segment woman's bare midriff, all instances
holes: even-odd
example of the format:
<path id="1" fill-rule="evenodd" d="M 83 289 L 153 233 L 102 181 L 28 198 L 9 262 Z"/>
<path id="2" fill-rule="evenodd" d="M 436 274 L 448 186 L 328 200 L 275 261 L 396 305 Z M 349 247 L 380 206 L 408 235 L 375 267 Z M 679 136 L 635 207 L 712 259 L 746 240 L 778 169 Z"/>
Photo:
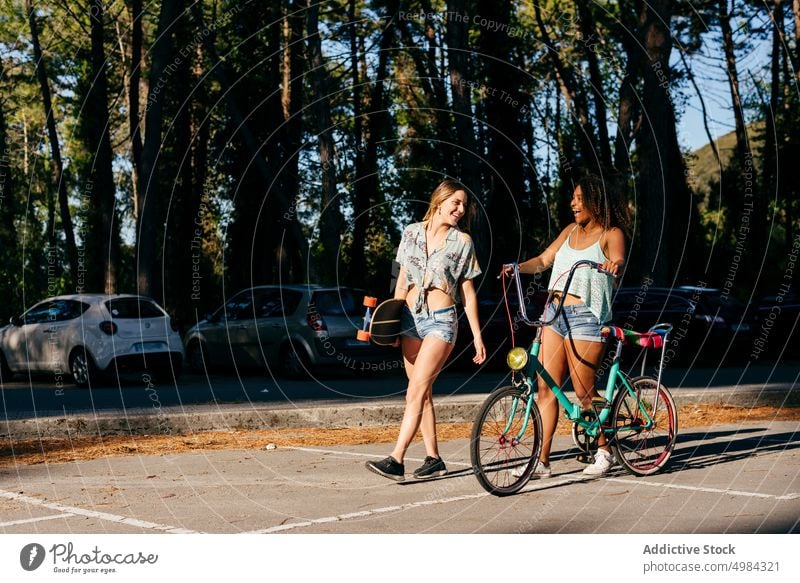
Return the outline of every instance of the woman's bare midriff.
<path id="1" fill-rule="evenodd" d="M 566 294 L 566 297 L 564 299 L 564 305 L 574 305 L 584 303 L 584 300 L 578 296 L 571 294 Z M 553 295 L 553 301 L 560 301 L 564 294 L 561 292 L 555 292 Z"/>
<path id="2" fill-rule="evenodd" d="M 450 295 L 438 288 L 428 288 L 427 298 L 428 310 L 433 311 L 449 307 L 455 304 L 450 296 Z M 406 303 L 412 311 L 417 299 L 418 293 L 418 287 L 415 285 L 408 289 L 408 294 L 406 297 Z"/>

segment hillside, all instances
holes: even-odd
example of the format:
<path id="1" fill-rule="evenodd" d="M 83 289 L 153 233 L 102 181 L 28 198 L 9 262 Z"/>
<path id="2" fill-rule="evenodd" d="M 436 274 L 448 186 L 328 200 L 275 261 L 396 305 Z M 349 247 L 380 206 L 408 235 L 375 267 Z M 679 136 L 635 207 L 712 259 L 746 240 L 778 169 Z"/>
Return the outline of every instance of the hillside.
<path id="1" fill-rule="evenodd" d="M 689 182 L 696 193 L 704 196 L 710 193 L 712 184 L 719 182 L 720 176 L 720 169 L 710 144 L 706 145 L 690 153 L 686 159 Z M 763 143 L 764 122 L 759 121 L 751 124 L 747 128 L 754 157 L 754 170 L 760 170 L 760 154 Z M 722 136 L 716 142 L 722 164 L 727 167 L 735 147 L 735 132 L 732 131 Z"/>

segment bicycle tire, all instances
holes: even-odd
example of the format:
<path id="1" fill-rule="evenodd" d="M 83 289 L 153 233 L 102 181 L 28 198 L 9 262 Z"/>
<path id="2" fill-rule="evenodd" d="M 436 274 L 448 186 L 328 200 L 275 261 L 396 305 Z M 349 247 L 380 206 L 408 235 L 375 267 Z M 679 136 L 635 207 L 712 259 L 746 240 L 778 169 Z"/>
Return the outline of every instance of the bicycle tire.
<path id="1" fill-rule="evenodd" d="M 508 386 L 494 391 L 484 402 L 473 425 L 470 441 L 470 451 L 473 470 L 481 486 L 489 493 L 499 496 L 506 496 L 516 493 L 526 484 L 538 461 L 542 443 L 541 417 L 537 405 L 533 402 L 531 408 L 531 418 L 521 439 L 517 439 L 525 417 L 528 400 L 534 397 L 520 388 Z M 521 467 L 525 469 L 517 476 L 513 475 Z"/>
<path id="2" fill-rule="evenodd" d="M 617 461 L 629 472 L 638 476 L 645 476 L 657 473 L 665 467 L 671 457 L 678 434 L 678 416 L 674 401 L 669 391 L 653 377 L 641 376 L 630 380 L 634 395 L 622 388 L 615 397 L 613 405 L 612 426 L 614 430 L 614 438 L 611 445 Z M 644 404 L 648 414 L 656 423 L 648 430 L 642 427 L 645 422 L 639 404 Z M 651 410 L 658 394 L 656 411 Z"/>

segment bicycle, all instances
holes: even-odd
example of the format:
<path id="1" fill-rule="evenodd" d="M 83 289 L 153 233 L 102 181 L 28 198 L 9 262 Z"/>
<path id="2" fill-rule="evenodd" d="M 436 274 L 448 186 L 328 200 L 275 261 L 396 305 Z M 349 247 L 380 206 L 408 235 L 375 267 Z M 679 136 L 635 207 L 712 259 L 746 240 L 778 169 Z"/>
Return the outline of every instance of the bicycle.
<path id="1" fill-rule="evenodd" d="M 603 326 L 602 337 L 616 340 L 616 349 L 610 368 L 604 395 L 594 398 L 590 409 L 583 409 L 567 397 L 538 360 L 543 328 L 554 323 L 561 313 L 563 302 L 558 302 L 554 316 L 549 320 L 529 320 L 517 263 L 506 265 L 512 268 L 519 302 L 519 321 L 538 330 L 529 348 L 513 347 L 507 355 L 507 363 L 512 372 L 511 385 L 494 390 L 482 405 L 473 426 L 470 441 L 471 462 L 478 481 L 485 490 L 499 496 L 514 494 L 525 486 L 537 465 L 542 443 L 541 417 L 535 399 L 538 376 L 544 379 L 565 411 L 566 417 L 573 422 L 572 439 L 580 449 L 579 460 L 590 464 L 601 432 L 605 435 L 616 459 L 629 472 L 638 476 L 653 475 L 665 467 L 673 451 L 678 431 L 678 417 L 673 398 L 661 381 L 665 351 L 673 325 L 666 323 L 657 324 L 643 334 L 613 326 Z M 642 360 L 641 375 L 632 379 L 620 369 L 622 347 L 630 345 L 661 351 L 657 377 L 645 375 L 646 350 Z M 567 293 L 576 269 L 588 267 L 606 273 L 598 263 L 582 259 L 574 264 L 568 274 L 563 293 Z M 553 291 L 547 296 L 547 302 L 552 302 Z"/>

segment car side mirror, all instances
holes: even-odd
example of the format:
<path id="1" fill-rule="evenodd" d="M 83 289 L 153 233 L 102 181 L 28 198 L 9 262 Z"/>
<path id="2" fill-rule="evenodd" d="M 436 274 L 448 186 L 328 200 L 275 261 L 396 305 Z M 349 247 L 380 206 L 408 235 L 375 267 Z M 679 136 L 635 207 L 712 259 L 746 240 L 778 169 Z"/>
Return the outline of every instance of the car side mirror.
<path id="1" fill-rule="evenodd" d="M 19 316 L 12 316 L 9 321 L 12 326 L 18 327 L 22 325 L 22 318 Z"/>

